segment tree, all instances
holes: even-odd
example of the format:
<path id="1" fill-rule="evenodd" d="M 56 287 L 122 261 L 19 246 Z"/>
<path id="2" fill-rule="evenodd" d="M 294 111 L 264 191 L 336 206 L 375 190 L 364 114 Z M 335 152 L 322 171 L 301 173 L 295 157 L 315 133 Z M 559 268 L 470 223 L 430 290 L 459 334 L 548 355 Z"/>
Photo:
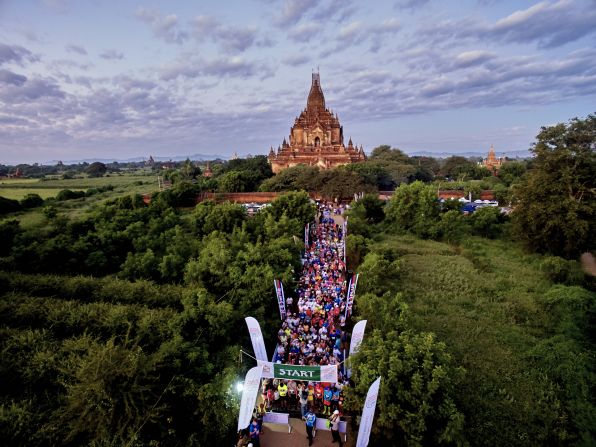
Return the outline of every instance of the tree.
<path id="1" fill-rule="evenodd" d="M 476 210 L 470 217 L 470 219 L 472 230 L 475 234 L 488 238 L 494 239 L 500 235 L 502 231 L 502 224 L 507 220 L 507 216 L 502 213 L 498 207 L 484 207 Z"/>
<path id="2" fill-rule="evenodd" d="M 320 172 L 317 167 L 302 165 L 297 165 L 284 170 L 273 177 L 266 180 L 260 186 L 260 191 L 271 192 L 277 192 L 298 190 L 313 191 L 319 189 L 319 176 Z"/>
<path id="3" fill-rule="evenodd" d="M 26 194 L 24 198 L 20 201 L 21 206 L 24 208 L 35 208 L 39 207 L 43 205 L 44 201 L 38 194 L 34 194 L 30 193 L 31 194 Z"/>
<path id="4" fill-rule="evenodd" d="M 518 203 L 512 215 L 515 233 L 530 250 L 572 258 L 586 251 L 594 250 L 596 246 L 596 115 L 590 115 L 584 119 L 575 118 L 568 122 L 542 128 L 531 150 L 535 156 L 531 168 L 515 190 Z"/>
<path id="5" fill-rule="evenodd" d="M 498 177 L 502 180 L 505 185 L 508 186 L 512 185 L 513 183 L 517 183 L 526 171 L 527 170 L 526 163 L 522 161 L 508 161 L 501 166 L 498 173 Z"/>
<path id="6" fill-rule="evenodd" d="M 105 164 L 100 162 L 93 162 L 86 168 L 85 172 L 91 177 L 101 177 L 107 172 L 107 168 Z"/>
<path id="7" fill-rule="evenodd" d="M 264 211 L 264 215 L 271 215 L 276 220 L 280 220 L 284 214 L 290 219 L 297 219 L 303 226 L 310 222 L 314 219 L 316 209 L 306 192 L 289 192 L 291 193 L 284 194 L 275 199 Z"/>
<path id="8" fill-rule="evenodd" d="M 385 210 L 386 219 L 394 230 L 401 232 L 411 232 L 420 237 L 426 238 L 431 237 L 436 233 L 436 224 L 439 214 L 439 203 L 437 199 L 437 193 L 434 187 L 418 181 L 409 185 L 403 184 L 395 191 Z"/>
<path id="9" fill-rule="evenodd" d="M 437 341 L 432 333 L 416 333 L 410 330 L 383 332 L 375 328 L 372 334 L 366 337 L 359 351 L 352 359 L 355 387 L 349 389 L 346 406 L 352 409 L 361 409 L 368 387 L 380 375 L 382 379 L 377 404 L 378 415 L 373 426 L 373 440 L 384 446 L 466 445 L 463 434 L 464 416 L 457 408 L 454 399 L 457 387 L 463 377 L 464 369 L 455 367 L 444 343 Z"/>
<path id="10" fill-rule="evenodd" d="M 392 149 L 387 145 L 381 145 L 373 150 L 369 159 L 385 169 L 390 176 L 395 185 L 409 182 L 416 175 L 417 169 L 413 162 L 405 153 L 398 149 Z"/>

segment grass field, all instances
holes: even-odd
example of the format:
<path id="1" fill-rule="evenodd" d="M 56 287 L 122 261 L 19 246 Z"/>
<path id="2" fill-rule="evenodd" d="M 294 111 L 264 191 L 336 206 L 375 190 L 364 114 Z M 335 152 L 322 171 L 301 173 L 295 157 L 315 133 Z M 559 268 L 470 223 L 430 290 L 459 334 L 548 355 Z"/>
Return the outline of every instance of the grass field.
<path id="1" fill-rule="evenodd" d="M 544 366 L 537 366 L 530 353 L 536 345 L 552 336 L 551 318 L 542 298 L 554 285 L 540 268 L 542 257 L 525 253 L 514 242 L 471 237 L 460 247 L 433 241 L 424 241 L 411 236 L 398 236 L 383 234 L 371 247 L 373 251 L 392 252 L 401 262 L 399 278 L 392 286 L 393 292 L 400 292 L 411 310 L 411 322 L 417 330 L 434 332 L 443 341 L 458 363 L 467 370 L 465 381 L 459 390 L 470 438 L 483 439 L 486 445 L 495 445 L 499 439 L 516 440 L 523 445 L 555 432 L 561 413 L 551 412 L 552 383 L 543 370 Z"/>
<path id="2" fill-rule="evenodd" d="M 156 180 L 154 176 L 148 175 L 123 174 L 121 175 L 113 175 L 96 178 L 52 179 L 5 179 L 0 181 L 0 196 L 11 199 L 20 200 L 27 194 L 33 193 L 39 195 L 44 199 L 55 197 L 60 190 L 67 189 L 80 191 L 110 185 L 114 186 L 114 191 L 118 191 L 122 194 L 135 193 L 143 193 L 150 192 L 156 189 Z"/>
<path id="3" fill-rule="evenodd" d="M 46 199 L 51 197 L 55 197 L 63 188 L 34 188 L 12 187 L 0 187 L 0 196 L 10 199 L 16 200 L 20 200 L 24 198 L 27 194 L 38 194 L 42 199 Z"/>
<path id="4" fill-rule="evenodd" d="M 58 210 L 59 214 L 72 218 L 76 218 L 82 215 L 93 206 L 104 201 L 125 195 L 151 193 L 157 191 L 157 181 L 154 175 L 129 173 L 120 175 L 110 175 L 109 177 L 91 178 L 57 179 L 6 179 L 0 180 L 0 196 L 16 200 L 21 200 L 28 194 L 37 194 L 44 199 L 53 198 L 62 190 L 67 189 L 74 191 L 86 191 L 91 188 L 105 187 L 109 185 L 114 186 L 113 190 L 77 199 L 52 203 Z M 42 211 L 38 208 L 4 216 L 0 221 L 7 219 L 16 218 L 21 222 L 21 227 L 29 229 L 44 224 L 45 220 Z"/>

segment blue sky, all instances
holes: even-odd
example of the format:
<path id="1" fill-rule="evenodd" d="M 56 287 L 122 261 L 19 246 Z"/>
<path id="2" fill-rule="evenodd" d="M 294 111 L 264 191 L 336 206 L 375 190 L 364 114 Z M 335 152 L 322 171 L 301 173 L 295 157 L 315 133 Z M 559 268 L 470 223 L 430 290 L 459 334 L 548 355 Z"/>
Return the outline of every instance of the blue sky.
<path id="1" fill-rule="evenodd" d="M 285 138 L 294 119 L 305 106 L 312 70 L 318 67 L 328 107 L 338 114 L 346 135 L 369 150 L 383 143 L 409 151 L 453 152 L 486 151 L 492 143 L 499 154 L 529 148 L 541 126 L 596 112 L 596 0 L 522 1 L 476 0 L 445 1 L 431 0 L 356 1 L 352 0 L 222 0 L 216 1 L 0 0 L 0 163 L 147 156 L 168 156 L 201 153 L 228 155 L 265 154 Z"/>

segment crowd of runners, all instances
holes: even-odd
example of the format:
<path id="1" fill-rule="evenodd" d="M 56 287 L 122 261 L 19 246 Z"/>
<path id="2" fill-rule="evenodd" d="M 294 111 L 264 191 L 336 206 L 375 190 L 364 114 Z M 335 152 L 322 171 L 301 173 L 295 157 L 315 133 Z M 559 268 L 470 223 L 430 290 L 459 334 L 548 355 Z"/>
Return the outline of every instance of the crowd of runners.
<path id="1" fill-rule="evenodd" d="M 344 210 L 325 203 L 318 207 L 317 225 L 311 227 L 309 242 L 305 247 L 302 273 L 296 292 L 297 302 L 288 297 L 287 303 L 287 315 L 278 333 L 278 344 L 272 360 L 277 363 L 300 365 L 338 365 L 338 384 L 315 382 L 287 381 L 283 380 L 263 381 L 262 388 L 262 410 L 301 408 L 303 417 L 308 407 L 323 415 L 330 415 L 333 410 L 342 411 L 343 388 L 347 383 L 342 373 L 343 369 L 344 352 L 348 347 L 348 333 L 344 331 L 347 286 L 344 259 L 344 241 L 343 226 L 335 222 L 333 215 L 342 213 Z"/>
<path id="2" fill-rule="evenodd" d="M 273 410 L 287 412 L 299 410 L 308 425 L 311 414 L 338 419 L 343 412 L 344 388 L 350 383 L 343 373 L 344 354 L 349 348 L 349 334 L 345 330 L 346 298 L 348 285 L 346 281 L 346 267 L 344 261 L 344 228 L 332 216 L 343 214 L 345 208 L 325 203 L 318 205 L 317 224 L 310 227 L 309 241 L 305 246 L 302 274 L 296 292 L 296 301 L 289 297 L 286 301 L 287 314 L 277 335 L 278 343 L 273 359 L 274 363 L 298 365 L 338 365 L 338 383 L 309 382 L 277 379 L 262 379 L 259 413 Z"/>

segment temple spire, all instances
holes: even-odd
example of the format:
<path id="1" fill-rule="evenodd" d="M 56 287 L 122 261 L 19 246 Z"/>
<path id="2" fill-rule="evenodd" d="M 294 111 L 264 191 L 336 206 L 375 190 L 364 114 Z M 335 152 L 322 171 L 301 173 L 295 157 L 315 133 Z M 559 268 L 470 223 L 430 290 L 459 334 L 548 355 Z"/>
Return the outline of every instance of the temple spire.
<path id="1" fill-rule="evenodd" d="M 307 104 L 307 108 L 308 112 L 313 114 L 318 115 L 319 111 L 325 111 L 325 102 L 324 95 L 321 88 L 320 81 L 320 75 L 317 71 L 317 73 L 312 73 L 312 79 L 311 88 L 308 97 Z"/>

